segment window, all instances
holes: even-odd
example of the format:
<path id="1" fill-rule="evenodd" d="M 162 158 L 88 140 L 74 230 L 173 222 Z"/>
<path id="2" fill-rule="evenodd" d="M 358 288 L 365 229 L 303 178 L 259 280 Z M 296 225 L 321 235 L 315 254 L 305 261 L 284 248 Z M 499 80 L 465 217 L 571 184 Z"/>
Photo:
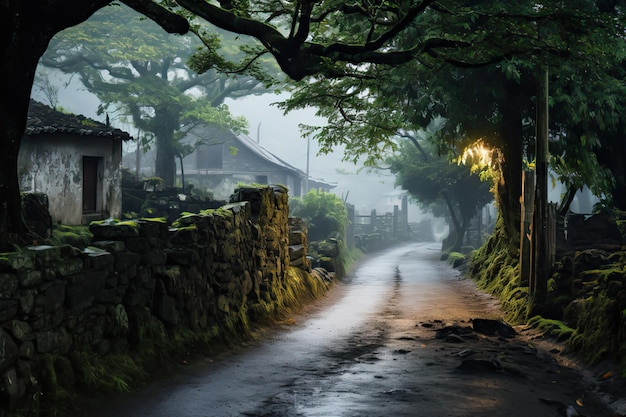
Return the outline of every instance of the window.
<path id="1" fill-rule="evenodd" d="M 196 152 L 196 164 L 198 170 L 205 169 L 223 169 L 223 144 L 216 144 L 214 145 L 203 145 L 199 147 Z"/>

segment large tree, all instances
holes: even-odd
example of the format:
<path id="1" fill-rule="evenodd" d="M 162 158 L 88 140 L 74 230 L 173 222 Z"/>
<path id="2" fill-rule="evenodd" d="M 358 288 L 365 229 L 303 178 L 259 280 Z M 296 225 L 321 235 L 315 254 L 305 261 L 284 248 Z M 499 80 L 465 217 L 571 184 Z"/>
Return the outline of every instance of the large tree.
<path id="1" fill-rule="evenodd" d="M 449 156 L 438 155 L 434 139 L 435 131 L 425 129 L 414 134 L 404 133 L 395 153 L 386 159 L 389 168 L 396 176 L 396 184 L 409 192 L 410 196 L 420 204 L 423 209 L 430 211 L 435 215 L 440 214 L 443 206 L 443 214 L 450 226 L 450 233 L 443 245 L 445 251 L 459 251 L 471 221 L 477 214 L 478 210 L 493 200 L 490 190 L 490 178 L 481 178 L 482 170 L 472 170 L 472 163 L 462 163 L 458 160 L 451 160 Z"/>
<path id="2" fill-rule="evenodd" d="M 599 179 L 591 162 L 582 167 L 575 162 L 580 160 L 573 151 L 577 150 L 590 161 L 594 160 L 593 145 L 599 140 L 589 140 L 594 120 L 615 121 L 615 96 L 619 91 L 606 75 L 611 66 L 620 64 L 625 46 L 619 30 L 625 25 L 611 13 L 612 8 L 598 9 L 593 1 L 580 1 L 565 8 L 559 3 L 515 2 L 467 2 L 452 6 L 442 13 L 437 7 L 417 19 L 433 32 L 470 40 L 474 46 L 467 54 L 466 63 L 442 53 L 420 57 L 405 64 L 392 67 L 364 67 L 360 78 L 340 79 L 322 78 L 299 84 L 284 108 L 291 109 L 313 104 L 319 105 L 321 114 L 330 120 L 329 126 L 313 129 L 320 137 L 327 150 L 338 144 L 344 144 L 352 158 L 361 154 L 382 155 L 395 144 L 390 140 L 400 128 L 416 129 L 425 126 L 435 117 L 444 117 L 446 124 L 440 135 L 440 151 L 462 147 L 479 138 L 496 150 L 497 163 L 501 176 L 496 188 L 496 198 L 511 252 L 518 249 L 522 163 L 524 158 L 534 159 L 535 107 L 538 75 L 549 66 L 553 90 L 574 90 L 576 95 L 558 94 L 554 101 L 561 110 L 553 122 L 552 136 L 560 136 L 571 152 L 566 155 L 562 149 L 559 160 L 572 159 L 561 171 L 565 180 L 574 172 L 585 169 L 578 177 L 582 181 L 594 182 L 598 191 L 610 183 Z M 511 54 L 490 62 L 505 49 L 504 42 Z M 592 78 L 582 83 L 581 73 Z M 407 41 L 400 35 L 395 41 L 402 43 Z M 571 128 L 576 123 L 583 129 L 578 131 Z"/>
<path id="3" fill-rule="evenodd" d="M 156 149 L 155 175 L 164 179 L 165 185 L 170 187 L 175 185 L 175 157 L 180 147 L 176 140 L 197 123 L 205 123 L 238 130 L 244 127 L 245 121 L 231 117 L 227 107 L 223 105 L 224 99 L 266 92 L 267 88 L 262 80 L 246 75 L 219 73 L 213 70 L 199 75 L 186 66 L 189 58 L 202 44 L 196 35 L 170 37 L 153 22 L 123 5 L 118 7 L 107 7 L 95 13 L 89 20 L 54 37 L 40 62 L 46 67 L 53 67 L 70 74 L 78 74 L 83 85 L 103 102 L 99 110 L 129 119 L 134 125 L 154 138 Z M 232 34 L 209 33 L 205 37 L 207 43 L 219 36 L 229 38 L 219 51 L 224 58 L 236 56 L 242 43 L 236 44 Z M 272 70 L 269 65 L 264 65 L 265 71 L 269 74 Z M 194 31 L 199 33 L 201 29 L 194 26 Z"/>

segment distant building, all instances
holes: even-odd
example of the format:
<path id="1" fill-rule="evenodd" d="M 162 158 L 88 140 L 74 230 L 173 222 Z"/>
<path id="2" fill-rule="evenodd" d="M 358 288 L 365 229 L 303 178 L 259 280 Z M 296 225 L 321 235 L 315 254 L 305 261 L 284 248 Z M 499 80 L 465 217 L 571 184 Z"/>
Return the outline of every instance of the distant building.
<path id="1" fill-rule="evenodd" d="M 22 191 L 39 192 L 47 194 L 49 199 L 49 210 L 53 221 L 71 225 L 88 223 L 92 220 L 120 216 L 122 203 L 121 178 L 122 142 L 131 139 L 128 133 L 82 116 L 61 113 L 43 104 L 31 100 L 26 131 L 22 139 L 18 160 L 20 186 Z"/>
<path id="2" fill-rule="evenodd" d="M 328 191 L 336 185 L 312 178 L 307 178 L 306 173 L 294 167 L 262 147 L 255 141 L 245 134 L 237 134 L 231 131 L 208 126 L 200 126 L 191 131 L 184 140 L 190 144 L 202 142 L 193 153 L 183 158 L 183 170 L 179 168 L 177 173 L 179 177 L 184 173 L 185 183 L 211 191 L 216 199 L 227 199 L 239 183 L 278 184 L 286 186 L 291 196 L 301 197 L 308 189 L 314 188 Z"/>

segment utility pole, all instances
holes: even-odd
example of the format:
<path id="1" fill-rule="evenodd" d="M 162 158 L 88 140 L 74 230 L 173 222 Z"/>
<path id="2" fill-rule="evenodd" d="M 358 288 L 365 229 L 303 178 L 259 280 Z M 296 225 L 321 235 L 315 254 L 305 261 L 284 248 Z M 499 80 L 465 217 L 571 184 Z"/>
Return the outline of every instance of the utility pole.
<path id="1" fill-rule="evenodd" d="M 550 267 L 548 236 L 548 204 L 547 197 L 548 175 L 548 72 L 546 68 L 539 77 L 539 90 L 537 96 L 537 127 L 536 150 L 536 190 L 533 235 L 534 259 L 535 266 L 533 276 L 530 281 L 529 293 L 531 297 L 530 304 L 531 313 L 539 305 L 545 302 L 547 298 L 547 284 Z"/>
<path id="2" fill-rule="evenodd" d="M 309 175 L 310 155 L 310 136 L 307 136 L 307 143 L 306 164 L 306 169 L 305 190 L 305 196 L 309 191 Z"/>

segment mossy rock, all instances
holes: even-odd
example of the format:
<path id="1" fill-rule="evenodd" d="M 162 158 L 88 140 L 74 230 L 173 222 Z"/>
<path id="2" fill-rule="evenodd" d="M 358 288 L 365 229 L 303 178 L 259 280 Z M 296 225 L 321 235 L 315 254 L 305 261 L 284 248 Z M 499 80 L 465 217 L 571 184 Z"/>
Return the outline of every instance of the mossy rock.
<path id="1" fill-rule="evenodd" d="M 466 255 L 460 252 L 450 252 L 447 258 L 447 263 L 455 268 L 457 268 L 465 263 L 466 259 Z"/>

